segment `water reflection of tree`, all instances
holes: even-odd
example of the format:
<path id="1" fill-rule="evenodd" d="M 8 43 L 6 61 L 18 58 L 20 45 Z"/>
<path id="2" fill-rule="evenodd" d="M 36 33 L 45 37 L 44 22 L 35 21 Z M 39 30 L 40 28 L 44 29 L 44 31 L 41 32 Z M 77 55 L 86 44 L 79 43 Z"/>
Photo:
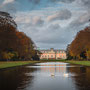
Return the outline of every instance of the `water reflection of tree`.
<path id="1" fill-rule="evenodd" d="M 75 82 L 75 84 L 78 90 L 90 90 L 90 67 L 71 67 L 73 68 L 69 68 L 69 72 L 74 74 L 76 76 L 72 76 L 72 80 L 76 81 Z"/>
<path id="2" fill-rule="evenodd" d="M 30 84 L 28 85 L 30 85 L 31 81 L 32 83 L 33 76 L 28 76 L 24 73 L 29 73 L 35 71 L 35 70 L 33 67 L 32 69 L 23 67 L 19 67 L 11 69 L 8 70 L 0 71 L 0 90 L 20 90 L 26 87 L 26 85 Z"/>

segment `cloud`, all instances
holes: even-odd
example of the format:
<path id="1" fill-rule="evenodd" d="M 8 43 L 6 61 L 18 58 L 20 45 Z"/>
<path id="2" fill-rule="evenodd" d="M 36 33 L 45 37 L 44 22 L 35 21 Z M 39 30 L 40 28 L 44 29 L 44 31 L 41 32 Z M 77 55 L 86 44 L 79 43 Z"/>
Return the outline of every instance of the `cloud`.
<path id="1" fill-rule="evenodd" d="M 56 3 L 54 2 L 58 2 L 71 3 L 75 1 L 76 0 L 28 0 L 31 2 L 35 4 L 38 4 L 43 1 L 48 3 L 49 2 Z"/>
<path id="2" fill-rule="evenodd" d="M 0 7 L 3 2 L 3 0 L 0 0 Z"/>
<path id="3" fill-rule="evenodd" d="M 79 29 L 79 27 L 84 25 L 88 23 L 90 18 L 90 13 L 88 12 L 86 13 L 85 13 L 76 19 L 71 22 L 69 28 L 74 28 L 78 27 Z"/>
<path id="4" fill-rule="evenodd" d="M 48 30 L 49 29 L 53 31 L 60 30 L 61 28 L 59 24 L 52 24 L 48 26 Z"/>
<path id="5" fill-rule="evenodd" d="M 41 18 L 42 17 L 36 16 L 34 18 L 33 16 L 32 24 L 37 26 L 41 26 L 45 23 L 44 22 Z"/>
<path id="6" fill-rule="evenodd" d="M 31 21 L 30 17 L 24 16 L 17 16 L 15 19 L 16 22 L 22 24 L 20 23 L 24 24 L 27 24 L 31 22 Z"/>
<path id="7" fill-rule="evenodd" d="M 70 11 L 66 9 L 62 10 L 53 15 L 51 15 L 47 17 L 47 21 L 62 20 L 65 20 L 70 19 L 72 15 Z"/>
<path id="8" fill-rule="evenodd" d="M 60 0 L 61 2 L 70 3 L 74 2 L 76 0 Z"/>
<path id="9" fill-rule="evenodd" d="M 38 33 L 38 36 L 36 41 L 37 43 L 44 43 L 49 45 L 49 44 L 54 44 L 55 43 L 55 44 L 65 44 L 68 43 L 68 40 L 70 40 L 70 37 L 71 37 L 69 34 L 71 34 L 65 31 L 63 28 L 61 28 L 59 24 L 52 24 L 47 27 L 47 28 L 45 28 L 46 30 L 43 30 L 40 32 Z M 69 36 L 68 35 L 69 35 Z M 68 37 L 67 36 L 68 36 Z M 69 36 L 70 36 L 70 37 Z"/>
<path id="10" fill-rule="evenodd" d="M 15 0 L 3 0 L 5 1 L 1 2 L 0 9 L 0 11 L 8 12 L 9 13 L 13 16 L 17 10 L 17 2 L 16 4 Z"/>
<path id="11" fill-rule="evenodd" d="M 49 23 L 49 26 L 48 24 L 44 24 L 42 27 L 38 27 L 33 25 L 32 26 L 28 25 L 28 23 L 24 24 L 19 25 L 19 29 L 20 31 L 24 31 L 27 35 L 31 37 L 34 42 L 35 42 L 38 47 L 43 48 L 48 48 L 52 47 L 56 48 L 54 47 L 61 48 L 65 48 L 66 45 L 72 41 L 72 38 L 71 37 L 73 36 L 72 31 L 69 32 L 63 28 L 61 28 L 61 26 L 59 24 Z"/>
<path id="12" fill-rule="evenodd" d="M 16 11 L 16 9 L 15 4 L 8 4 L 0 8 L 1 11 L 8 12 L 11 14 L 15 13 Z"/>
<path id="13" fill-rule="evenodd" d="M 90 0 L 76 0 L 76 4 L 82 7 L 82 8 L 86 8 L 87 12 L 89 10 L 90 12 L 89 8 L 90 10 Z"/>
<path id="14" fill-rule="evenodd" d="M 50 0 L 50 1 L 55 2 L 59 1 L 58 2 L 70 3 L 74 2 L 76 0 Z"/>
<path id="15" fill-rule="evenodd" d="M 31 4 L 31 2 L 35 4 L 39 4 L 41 0 L 29 0 L 30 2 Z"/>
<path id="16" fill-rule="evenodd" d="M 18 29 L 21 31 L 25 32 L 27 35 L 31 37 L 34 42 L 35 42 L 37 46 L 39 46 L 43 48 L 48 48 L 52 47 L 65 48 L 66 45 L 71 42 L 74 36 L 79 29 L 80 31 L 82 26 L 83 28 L 87 23 L 90 18 L 89 7 L 90 9 L 90 0 L 0 0 L 0 4 L 3 3 L 1 8 L 0 6 L 0 10 L 3 11 L 7 11 L 11 14 L 15 13 L 15 20 L 18 25 Z M 73 28 L 74 28 L 77 30 L 75 33 Z M 77 3 L 74 1 L 78 1 Z M 69 30 L 71 31 L 68 31 Z"/>
<path id="17" fill-rule="evenodd" d="M 90 0 L 81 0 L 82 5 L 89 8 L 90 10 Z"/>
<path id="18" fill-rule="evenodd" d="M 76 0 L 28 0 L 30 5 L 30 10 L 39 9 L 43 8 L 57 6 L 55 5 L 61 3 L 62 4 L 66 4 L 74 2 Z"/>
<path id="19" fill-rule="evenodd" d="M 28 26 L 29 27 L 34 27 L 32 26 L 36 27 L 39 26 L 43 26 L 44 22 L 44 20 L 41 20 L 43 19 L 39 16 L 31 16 L 29 12 L 24 13 L 24 12 L 20 13 L 17 13 L 16 16 L 15 20 L 17 24 L 22 25 L 20 24 L 24 24 Z"/>
<path id="20" fill-rule="evenodd" d="M 4 0 L 2 4 L 4 5 L 10 3 L 12 3 L 16 0 Z"/>

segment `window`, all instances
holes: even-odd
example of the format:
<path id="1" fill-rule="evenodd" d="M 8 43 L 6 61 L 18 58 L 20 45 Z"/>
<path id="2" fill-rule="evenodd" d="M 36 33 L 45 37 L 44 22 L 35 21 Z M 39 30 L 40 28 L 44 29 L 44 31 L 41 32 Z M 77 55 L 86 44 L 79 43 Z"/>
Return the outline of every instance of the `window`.
<path id="1" fill-rule="evenodd" d="M 43 58 L 44 58 L 43 54 L 42 57 Z"/>
<path id="2" fill-rule="evenodd" d="M 62 53 L 62 51 L 59 52 Z"/>
<path id="3" fill-rule="evenodd" d="M 53 55 L 51 55 L 51 58 L 53 58 Z"/>
<path id="4" fill-rule="evenodd" d="M 49 59 L 49 54 L 48 57 Z"/>
<path id="5" fill-rule="evenodd" d="M 59 51 L 56 52 L 59 53 Z"/>
<path id="6" fill-rule="evenodd" d="M 61 54 L 60 57 L 61 58 L 62 58 Z"/>

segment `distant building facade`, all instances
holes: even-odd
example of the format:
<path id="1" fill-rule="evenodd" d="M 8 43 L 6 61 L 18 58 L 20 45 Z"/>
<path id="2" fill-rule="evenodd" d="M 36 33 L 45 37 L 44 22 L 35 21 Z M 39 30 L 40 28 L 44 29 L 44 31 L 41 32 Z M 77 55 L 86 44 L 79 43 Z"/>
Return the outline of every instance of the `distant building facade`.
<path id="1" fill-rule="evenodd" d="M 56 50 L 52 48 L 48 50 L 40 50 L 41 54 L 40 55 L 40 59 L 66 59 L 67 58 L 66 53 L 66 51 L 64 50 Z"/>

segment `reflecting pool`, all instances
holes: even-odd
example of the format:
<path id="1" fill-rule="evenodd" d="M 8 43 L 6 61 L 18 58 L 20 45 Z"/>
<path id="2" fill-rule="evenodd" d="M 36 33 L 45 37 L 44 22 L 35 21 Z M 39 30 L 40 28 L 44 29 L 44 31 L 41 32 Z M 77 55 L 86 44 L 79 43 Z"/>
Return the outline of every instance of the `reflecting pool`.
<path id="1" fill-rule="evenodd" d="M 45 63 L 37 63 L 32 65 L 17 67 L 7 69 L 3 70 L 0 70 L 0 90 L 90 90 L 90 67 L 86 67 L 78 65 L 72 65 L 67 63 L 57 62 L 47 62 Z"/>

